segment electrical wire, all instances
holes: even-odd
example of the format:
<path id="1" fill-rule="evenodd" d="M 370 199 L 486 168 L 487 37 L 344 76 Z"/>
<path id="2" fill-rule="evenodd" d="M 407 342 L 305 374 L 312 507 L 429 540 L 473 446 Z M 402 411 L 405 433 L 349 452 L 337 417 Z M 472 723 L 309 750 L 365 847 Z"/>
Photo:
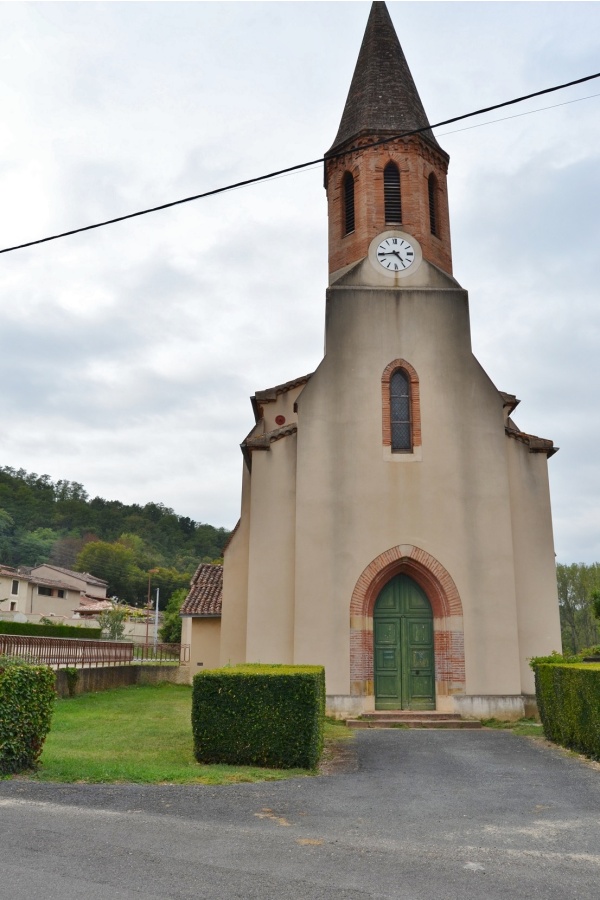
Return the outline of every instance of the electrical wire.
<path id="1" fill-rule="evenodd" d="M 491 120 L 462 128 L 442 133 L 437 136 L 442 137 L 485 126 L 496 123 L 510 120 L 521 117 L 532 115 L 539 112 L 545 111 L 580 102 L 584 100 L 600 97 L 600 93 L 578 98 L 561 103 L 526 111 L 527 112 L 519 113 L 513 115 Z"/>
<path id="2" fill-rule="evenodd" d="M 141 216 L 230 191 L 292 173 L 350 153 L 354 148 L 350 147 L 310 161 L 281 169 L 264 175 L 251 178 L 198 194 L 92 224 L 2 249 L 0 253 L 7 253 L 99 228 Z M 468 113 L 453 117 L 437 123 L 364 144 L 357 148 L 362 150 L 382 145 L 398 139 L 430 131 L 437 128 L 503 108 L 596 79 L 600 77 L 600 72 L 591 75 L 525 95 Z"/>

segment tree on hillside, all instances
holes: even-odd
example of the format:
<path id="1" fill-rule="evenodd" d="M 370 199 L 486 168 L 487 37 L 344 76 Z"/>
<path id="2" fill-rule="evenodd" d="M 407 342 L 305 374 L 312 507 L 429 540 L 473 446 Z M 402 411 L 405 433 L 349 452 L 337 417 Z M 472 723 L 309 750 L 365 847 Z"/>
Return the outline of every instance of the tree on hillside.
<path id="1" fill-rule="evenodd" d="M 152 569 L 151 585 L 152 595 L 158 587 L 160 600 L 159 608 L 164 609 L 167 599 L 176 589 L 188 586 L 191 576 L 191 570 L 182 572 L 172 567 L 160 565 L 156 556 L 137 535 L 125 534 L 113 543 L 98 541 L 88 543 L 77 556 L 75 567 L 77 571 L 86 571 L 107 581 L 109 595 L 118 597 L 121 601 L 138 606 L 145 606 L 147 602 L 149 578 L 149 573 Z"/>
<path id="2" fill-rule="evenodd" d="M 565 652 L 574 653 L 598 643 L 600 639 L 599 624 L 594 615 L 594 596 L 600 589 L 600 563 L 587 564 L 580 563 L 571 565 L 557 564 L 557 578 L 563 647 Z"/>
<path id="3" fill-rule="evenodd" d="M 51 551 L 50 562 L 55 565 L 66 568 L 73 569 L 76 564 L 77 556 L 88 542 L 101 540 L 97 535 L 87 533 L 82 537 L 71 535 L 66 535 L 57 539 Z"/>
<path id="4" fill-rule="evenodd" d="M 109 595 L 116 595 L 122 600 L 132 601 L 132 597 L 138 594 L 139 582 L 143 580 L 145 574 L 135 565 L 133 550 L 117 542 L 111 543 L 100 541 L 87 543 L 77 557 L 75 567 L 77 571 L 86 572 L 108 581 L 108 589 Z"/>
<path id="5" fill-rule="evenodd" d="M 5 510 L 0 507 L 0 562 L 7 564 L 11 564 L 13 556 L 13 542 L 14 520 L 10 514 Z"/>
<path id="6" fill-rule="evenodd" d="M 16 548 L 18 553 L 19 561 L 19 565 L 35 566 L 49 561 L 51 556 L 52 550 L 57 538 L 56 534 L 51 528 L 38 528 L 30 532 L 26 532 L 17 536 Z"/>
<path id="7" fill-rule="evenodd" d="M 179 611 L 185 600 L 188 592 L 188 587 L 182 587 L 172 594 L 167 604 L 163 619 L 163 623 L 159 631 L 159 635 L 161 642 L 168 643 L 181 643 L 182 622 Z"/>
<path id="8" fill-rule="evenodd" d="M 90 538 L 109 544 L 120 541 L 134 551 L 134 564 L 144 573 L 158 565 L 182 573 L 193 572 L 199 563 L 220 556 L 229 535 L 229 531 L 180 516 L 162 503 L 129 504 L 97 497 L 90 500 L 81 483 L 61 480 L 54 483 L 49 476 L 0 466 L 0 553 L 0 562 L 11 565 L 32 564 L 48 560 L 68 568 L 75 568 L 77 556 Z M 139 588 L 140 599 L 143 594 L 143 583 Z M 53 532 L 52 541 L 46 531 Z"/>

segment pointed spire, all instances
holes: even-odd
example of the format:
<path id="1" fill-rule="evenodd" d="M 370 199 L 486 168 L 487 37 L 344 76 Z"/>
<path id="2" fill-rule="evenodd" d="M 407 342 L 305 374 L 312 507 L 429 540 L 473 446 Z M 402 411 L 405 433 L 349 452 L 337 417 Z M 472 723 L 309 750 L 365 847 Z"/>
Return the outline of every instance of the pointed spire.
<path id="1" fill-rule="evenodd" d="M 363 134 L 382 136 L 387 134 L 396 135 L 422 127 L 429 127 L 429 123 L 386 6 L 385 2 L 373 2 L 338 133 L 327 156 Z M 422 133 L 423 138 L 441 150 L 432 132 L 428 130 Z"/>

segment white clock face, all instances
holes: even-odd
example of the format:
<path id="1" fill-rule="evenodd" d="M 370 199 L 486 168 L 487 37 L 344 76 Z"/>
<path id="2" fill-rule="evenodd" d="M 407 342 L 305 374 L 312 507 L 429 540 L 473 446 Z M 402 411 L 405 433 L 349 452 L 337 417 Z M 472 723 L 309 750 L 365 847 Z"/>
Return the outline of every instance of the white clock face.
<path id="1" fill-rule="evenodd" d="M 412 245 L 405 239 L 398 237 L 387 237 L 378 244 L 376 252 L 376 256 L 379 264 L 387 270 L 393 272 L 399 272 L 407 269 L 412 265 L 415 260 L 415 251 Z"/>

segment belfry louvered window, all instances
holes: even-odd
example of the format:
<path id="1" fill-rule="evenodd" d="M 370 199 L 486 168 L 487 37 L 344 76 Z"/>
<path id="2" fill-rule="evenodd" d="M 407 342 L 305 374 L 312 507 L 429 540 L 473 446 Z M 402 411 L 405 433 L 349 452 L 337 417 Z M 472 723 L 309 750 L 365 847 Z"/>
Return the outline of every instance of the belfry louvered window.
<path id="1" fill-rule="evenodd" d="M 390 381 L 390 410 L 391 444 L 392 451 L 412 450 L 412 438 L 409 377 L 403 369 L 397 369 L 392 375 Z"/>
<path id="2" fill-rule="evenodd" d="M 384 170 L 384 192 L 385 214 L 385 223 L 398 224 L 402 222 L 400 174 L 398 167 L 395 163 L 389 161 Z"/>
<path id="3" fill-rule="evenodd" d="M 437 194 L 437 181 L 434 174 L 430 174 L 428 181 L 428 194 L 429 206 L 430 230 L 433 235 L 438 236 Z"/>
<path id="4" fill-rule="evenodd" d="M 350 172 L 346 172 L 343 179 L 344 218 L 344 234 L 351 234 L 355 229 L 354 185 L 354 178 Z"/>

